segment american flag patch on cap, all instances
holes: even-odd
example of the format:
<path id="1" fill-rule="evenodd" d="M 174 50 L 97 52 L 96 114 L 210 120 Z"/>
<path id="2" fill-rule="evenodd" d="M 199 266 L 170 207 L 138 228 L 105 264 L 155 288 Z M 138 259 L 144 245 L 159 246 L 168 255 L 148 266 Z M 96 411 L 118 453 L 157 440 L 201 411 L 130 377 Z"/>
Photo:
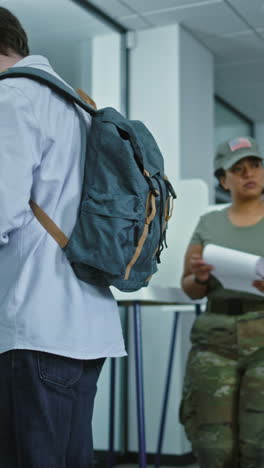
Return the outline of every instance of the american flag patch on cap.
<path id="1" fill-rule="evenodd" d="M 233 152 L 239 149 L 246 148 L 251 148 L 252 146 L 252 145 L 249 139 L 245 138 L 238 138 L 234 139 L 228 143 L 231 150 Z"/>

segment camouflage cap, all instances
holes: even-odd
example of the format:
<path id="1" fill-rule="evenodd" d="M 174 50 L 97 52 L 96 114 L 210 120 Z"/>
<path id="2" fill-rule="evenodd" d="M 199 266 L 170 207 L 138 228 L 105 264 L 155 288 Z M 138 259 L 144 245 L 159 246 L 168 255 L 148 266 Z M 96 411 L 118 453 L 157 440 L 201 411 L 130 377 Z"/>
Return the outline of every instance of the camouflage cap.
<path id="1" fill-rule="evenodd" d="M 237 162 L 241 159 L 247 157 L 254 156 L 263 160 L 264 158 L 260 153 L 256 142 L 253 138 L 249 137 L 239 137 L 234 139 L 226 141 L 218 146 L 214 161 L 214 172 L 220 169 L 224 169 L 225 170 L 229 169 Z"/>

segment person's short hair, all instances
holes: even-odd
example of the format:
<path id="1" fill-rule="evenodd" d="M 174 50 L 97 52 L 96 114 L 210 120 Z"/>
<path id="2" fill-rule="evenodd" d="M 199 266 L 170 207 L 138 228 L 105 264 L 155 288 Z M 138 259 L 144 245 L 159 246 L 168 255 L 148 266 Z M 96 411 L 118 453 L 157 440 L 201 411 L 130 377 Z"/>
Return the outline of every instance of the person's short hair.
<path id="1" fill-rule="evenodd" d="M 0 54 L 8 56 L 12 52 L 24 57 L 28 56 L 30 54 L 27 35 L 18 19 L 7 9 L 3 7 L 0 7 Z"/>
<path id="2" fill-rule="evenodd" d="M 225 174 L 225 170 L 221 168 L 219 170 L 218 168 L 215 172 L 215 174 L 214 174 L 217 179 L 218 179 L 218 180 L 220 184 L 220 178 L 224 176 Z"/>

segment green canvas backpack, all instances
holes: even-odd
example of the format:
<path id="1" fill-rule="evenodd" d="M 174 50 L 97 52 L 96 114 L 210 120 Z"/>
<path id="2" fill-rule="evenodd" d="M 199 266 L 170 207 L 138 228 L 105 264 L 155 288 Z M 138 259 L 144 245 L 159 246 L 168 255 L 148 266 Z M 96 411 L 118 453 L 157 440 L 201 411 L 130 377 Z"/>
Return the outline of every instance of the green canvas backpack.
<path id="1" fill-rule="evenodd" d="M 92 116 L 91 128 L 87 135 L 87 150 L 83 180 L 82 193 L 77 222 L 69 239 L 64 234 L 38 205 L 31 199 L 30 204 L 36 217 L 64 251 L 78 278 L 85 282 L 100 286 L 114 286 L 123 291 L 135 291 L 149 284 L 150 277 L 156 272 L 162 250 L 166 244 L 166 234 L 167 224 L 172 212 L 172 199 L 177 197 L 174 190 L 164 173 L 164 162 L 160 151 L 153 137 L 144 124 L 139 121 L 128 120 L 113 108 L 95 109 L 81 98 L 68 86 L 52 75 L 39 69 L 27 67 L 14 67 L 0 74 L 0 79 L 26 77 L 48 86 L 67 100 L 80 106 Z"/>

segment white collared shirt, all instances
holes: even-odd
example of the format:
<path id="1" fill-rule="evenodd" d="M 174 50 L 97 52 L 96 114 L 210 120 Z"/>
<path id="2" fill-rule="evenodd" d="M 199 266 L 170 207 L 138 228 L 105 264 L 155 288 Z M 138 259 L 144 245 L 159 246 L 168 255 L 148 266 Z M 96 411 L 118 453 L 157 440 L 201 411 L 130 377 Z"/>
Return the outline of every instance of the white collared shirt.
<path id="1" fill-rule="evenodd" d="M 126 355 L 117 305 L 109 289 L 91 286 L 77 279 L 64 253 L 33 215 L 28 203 L 31 197 L 47 213 L 66 235 L 70 236 L 75 223 L 80 199 L 86 140 L 83 136 L 90 126 L 90 116 L 79 108 L 67 102 L 44 85 L 25 78 L 11 78 L 0 81 L 0 352 L 16 349 L 27 349 L 44 351 L 80 359 L 90 359 L 109 356 L 116 357 Z M 57 76 L 47 60 L 41 56 L 29 56 L 16 63 L 14 67 L 26 66 L 40 68 Z"/>

